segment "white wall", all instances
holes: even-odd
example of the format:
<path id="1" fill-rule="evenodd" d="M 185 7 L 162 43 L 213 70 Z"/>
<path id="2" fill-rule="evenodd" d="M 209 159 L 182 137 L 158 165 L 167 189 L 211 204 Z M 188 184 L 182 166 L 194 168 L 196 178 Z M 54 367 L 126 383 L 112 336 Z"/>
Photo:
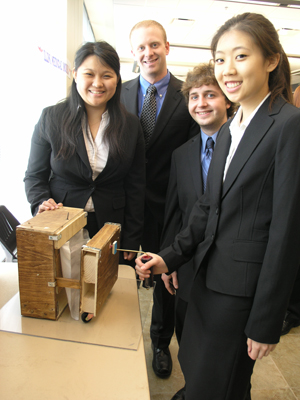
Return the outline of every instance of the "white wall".
<path id="1" fill-rule="evenodd" d="M 82 41 L 82 8 L 83 0 L 21 0 L 7 1 L 0 4 L 0 12 L 1 18 L 0 25 L 3 51 L 0 66 L 1 97 L 0 118 L 1 123 L 0 134 L 0 203 L 6 206 L 21 223 L 31 218 L 30 208 L 25 196 L 23 179 L 26 170 L 32 132 L 43 108 L 53 104 L 66 97 L 68 87 L 71 81 L 66 72 L 66 65 L 72 69 L 74 54 Z"/>

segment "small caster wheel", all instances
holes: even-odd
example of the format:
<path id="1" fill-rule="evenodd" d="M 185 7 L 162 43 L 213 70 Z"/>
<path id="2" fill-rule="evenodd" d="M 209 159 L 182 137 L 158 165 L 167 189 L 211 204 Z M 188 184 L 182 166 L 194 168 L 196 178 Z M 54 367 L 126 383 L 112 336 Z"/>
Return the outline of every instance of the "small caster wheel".
<path id="1" fill-rule="evenodd" d="M 88 312 L 83 312 L 81 316 L 82 321 L 85 323 L 87 323 L 91 321 L 92 319 L 92 314 L 86 313 Z"/>

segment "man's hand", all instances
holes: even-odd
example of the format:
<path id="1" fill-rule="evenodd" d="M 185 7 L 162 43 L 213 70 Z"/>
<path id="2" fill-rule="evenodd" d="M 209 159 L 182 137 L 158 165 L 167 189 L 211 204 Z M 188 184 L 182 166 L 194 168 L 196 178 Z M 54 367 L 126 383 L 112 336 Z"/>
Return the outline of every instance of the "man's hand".
<path id="1" fill-rule="evenodd" d="M 123 255 L 124 255 L 124 259 L 130 261 L 136 256 L 136 253 L 134 252 L 124 252 Z"/>
<path id="2" fill-rule="evenodd" d="M 146 254 L 152 257 L 152 259 L 144 264 L 142 263 L 141 258 L 142 256 L 136 258 L 136 264 L 135 268 L 137 273 L 138 274 L 140 279 L 143 280 L 150 277 L 150 273 L 149 269 L 153 267 L 153 274 L 156 275 L 161 274 L 165 272 L 168 272 L 168 269 L 163 259 L 159 256 L 153 253 L 148 253 Z"/>
<path id="3" fill-rule="evenodd" d="M 170 275 L 166 275 L 168 274 L 163 273 L 161 277 L 164 283 L 166 288 L 171 295 L 177 294 L 176 293 L 177 288 L 178 290 L 178 285 L 177 272 L 175 271 Z"/>

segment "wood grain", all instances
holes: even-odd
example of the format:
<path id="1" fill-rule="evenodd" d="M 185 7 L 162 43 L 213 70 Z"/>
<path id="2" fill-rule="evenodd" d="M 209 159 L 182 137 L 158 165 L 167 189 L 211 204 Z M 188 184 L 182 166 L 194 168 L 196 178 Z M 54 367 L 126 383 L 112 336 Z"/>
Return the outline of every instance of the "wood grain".
<path id="1" fill-rule="evenodd" d="M 113 255 L 111 246 L 114 241 L 120 242 L 120 224 L 109 224 L 104 225 L 100 231 L 83 247 L 82 252 L 81 277 L 81 312 L 93 313 L 94 317 L 104 303 L 117 279 L 118 275 L 119 253 Z"/>
<path id="2" fill-rule="evenodd" d="M 86 225 L 86 213 L 81 209 L 66 207 L 62 207 L 53 211 L 46 211 L 38 215 L 18 226 L 16 231 L 18 256 L 19 284 L 21 308 L 21 314 L 24 316 L 57 320 L 63 311 L 67 304 L 67 299 L 65 290 L 62 286 L 62 280 L 58 285 L 56 280 L 62 277 L 59 250 L 60 247 L 83 227 Z M 49 236 L 57 237 L 61 235 L 60 239 L 56 241 L 49 238 Z M 80 282 L 75 283 L 70 280 L 69 285 L 75 285 L 80 286 Z"/>

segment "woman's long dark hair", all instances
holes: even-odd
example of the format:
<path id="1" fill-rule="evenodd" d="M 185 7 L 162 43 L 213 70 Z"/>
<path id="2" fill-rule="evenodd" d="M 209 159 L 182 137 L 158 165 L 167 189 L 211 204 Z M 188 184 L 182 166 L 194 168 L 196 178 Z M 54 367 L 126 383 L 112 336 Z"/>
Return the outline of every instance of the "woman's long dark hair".
<path id="1" fill-rule="evenodd" d="M 118 55 L 112 46 L 103 40 L 96 42 L 86 42 L 77 52 L 75 58 L 75 70 L 76 72 L 86 58 L 95 54 L 100 59 L 101 63 L 108 66 L 113 69 L 117 76 L 118 82 L 114 96 L 107 102 L 107 108 L 109 115 L 109 123 L 104 133 L 104 140 L 109 144 L 109 154 L 114 158 L 124 158 L 124 126 L 126 115 L 126 111 L 120 100 L 121 89 L 120 62 Z M 67 159 L 75 152 L 78 137 L 82 131 L 82 121 L 86 113 L 85 103 L 77 91 L 75 80 L 73 79 L 69 95 L 55 110 L 60 125 L 58 128 L 61 134 L 60 141 L 60 146 L 58 156 Z"/>
<path id="2" fill-rule="evenodd" d="M 211 45 L 212 54 L 215 60 L 215 54 L 219 40 L 227 31 L 236 30 L 249 34 L 252 38 L 255 44 L 260 48 L 265 59 L 269 59 L 278 53 L 280 56 L 280 60 L 277 66 L 269 75 L 269 88 L 271 93 L 270 98 L 270 108 L 278 96 L 282 95 L 287 102 L 292 103 L 292 93 L 290 84 L 291 78 L 289 62 L 285 53 L 279 41 L 278 33 L 271 22 L 261 14 L 251 13 L 247 12 L 236 16 L 226 21 L 224 25 L 219 28 L 212 40 Z"/>

